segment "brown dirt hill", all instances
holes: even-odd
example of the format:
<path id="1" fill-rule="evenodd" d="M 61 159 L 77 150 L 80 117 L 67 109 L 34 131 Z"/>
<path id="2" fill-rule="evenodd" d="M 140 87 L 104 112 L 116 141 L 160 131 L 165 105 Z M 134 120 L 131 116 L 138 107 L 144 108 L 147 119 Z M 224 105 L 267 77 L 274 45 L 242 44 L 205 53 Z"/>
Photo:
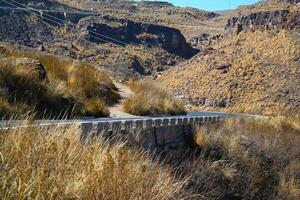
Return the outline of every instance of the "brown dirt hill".
<path id="1" fill-rule="evenodd" d="M 204 46 L 201 52 L 198 56 L 174 69 L 170 70 L 163 74 L 160 80 L 165 84 L 178 96 L 184 99 L 190 109 L 213 110 L 271 115 L 280 114 L 297 114 L 300 110 L 300 71 L 299 66 L 300 62 L 299 55 L 300 50 L 299 29 L 299 0 L 269 0 L 260 2 L 251 6 L 243 6 L 230 14 L 235 17 L 229 18 L 226 28 L 225 36 L 218 39 L 206 47 L 200 41 L 200 46 Z"/>
<path id="2" fill-rule="evenodd" d="M 173 6 L 173 5 L 166 2 L 156 1 L 143 1 L 143 2 L 123 0 L 114 0 L 96 1 L 88 0 L 84 1 L 74 0 L 57 0 L 57 1 L 80 9 L 91 10 L 115 16 L 115 17 L 131 19 L 132 20 L 158 24 L 175 28 L 180 30 L 187 39 L 188 40 L 198 36 L 202 33 L 208 33 L 212 35 L 222 33 L 224 29 L 226 22 L 226 18 L 224 21 L 223 15 L 218 14 L 214 12 L 210 12 L 201 10 L 194 8 L 186 8 Z"/>
<path id="3" fill-rule="evenodd" d="M 49 15 L 59 19 L 48 21 L 37 16 L 20 9 L 0 8 L 0 41 L 18 45 L 22 45 L 40 49 L 49 53 L 83 61 L 89 63 L 107 71 L 115 78 L 120 80 L 137 79 L 147 75 L 152 75 L 160 71 L 173 66 L 196 54 L 198 51 L 190 46 L 179 30 L 161 25 L 137 22 L 123 18 L 117 18 L 110 15 L 102 15 L 94 16 L 95 12 L 89 13 L 85 16 L 78 9 L 74 15 L 76 19 L 73 26 L 67 24 L 63 13 L 59 10 L 67 6 L 57 3 L 57 6 L 53 5 L 56 1 L 50 1 L 49 9 L 54 8 L 45 15 L 49 19 Z M 35 2 L 35 6 L 31 6 L 32 2 L 26 0 L 23 4 L 28 3 L 31 7 L 37 7 L 38 2 Z M 0 7 L 7 6 L 0 0 Z M 60 26 L 57 25 L 63 22 L 59 20 L 64 20 L 66 23 Z M 48 1 L 44 1 L 45 6 L 47 7 Z"/>
<path id="4" fill-rule="evenodd" d="M 229 35 L 213 46 L 214 50 L 210 53 L 205 55 L 200 55 L 182 65 L 168 71 L 163 74 L 160 79 L 174 94 L 183 98 L 192 109 L 228 111 L 270 115 L 277 114 L 295 114 L 300 112 L 300 39 L 300 32 L 295 30 L 293 31 L 282 30 L 278 32 L 272 31 L 267 31 L 243 32 L 238 35 Z"/>
<path id="5" fill-rule="evenodd" d="M 299 6 L 300 0 L 264 0 L 255 4 L 247 6 L 240 6 L 237 10 L 238 12 L 236 13 L 245 14 L 243 15 L 248 14 L 255 12 L 273 11 L 280 10 L 291 10 L 289 11 L 295 10 L 293 11 L 299 10 Z"/>

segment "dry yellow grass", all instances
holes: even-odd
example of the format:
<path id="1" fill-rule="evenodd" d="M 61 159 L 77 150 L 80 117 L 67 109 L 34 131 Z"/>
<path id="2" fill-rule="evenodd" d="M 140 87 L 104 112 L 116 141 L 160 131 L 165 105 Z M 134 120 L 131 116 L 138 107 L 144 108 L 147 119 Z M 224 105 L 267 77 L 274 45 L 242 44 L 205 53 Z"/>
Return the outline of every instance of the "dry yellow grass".
<path id="1" fill-rule="evenodd" d="M 133 82 L 129 83 L 131 90 L 135 93 L 134 96 L 127 100 L 124 104 L 124 110 L 129 113 L 140 116 L 159 115 L 176 115 L 185 114 L 185 109 L 183 105 L 177 100 L 172 97 L 168 92 L 152 82 L 146 81 L 139 81 L 137 82 Z"/>
<path id="2" fill-rule="evenodd" d="M 199 126 L 195 135 L 196 147 L 190 150 L 165 152 L 158 162 L 154 156 L 149 157 L 147 153 L 130 141 L 105 140 L 101 138 L 90 138 L 84 142 L 80 138 L 80 129 L 74 126 L 68 127 L 52 127 L 28 128 L 0 131 L 0 196 L 2 200 L 18 199 L 135 199 L 151 199 L 155 200 L 180 199 L 214 199 L 218 200 L 225 199 L 284 199 L 297 200 L 300 196 L 300 169 L 299 152 L 300 132 L 299 128 L 300 122 L 299 117 L 293 118 L 276 117 L 270 120 L 227 120 L 222 123 Z"/>
<path id="3" fill-rule="evenodd" d="M 56 117 L 61 113 L 70 116 L 81 116 L 87 114 L 91 114 L 94 116 L 109 116 L 106 106 L 118 101 L 119 96 L 114 85 L 109 77 L 101 71 L 88 64 L 60 58 L 47 54 L 42 54 L 29 51 L 18 51 L 14 49 L 6 47 L 1 47 L 1 56 L 8 58 L 8 62 L 1 61 L 0 65 L 1 75 L 1 89 L 7 93 L 2 92 L 0 97 L 10 104 L 11 109 L 6 109 L 8 104 L 3 104 L 2 114 L 1 116 L 6 118 L 11 116 L 14 112 L 9 112 L 9 110 L 15 110 L 16 113 L 23 114 L 25 110 L 19 109 L 19 110 L 13 109 L 14 105 L 27 104 L 26 111 L 35 110 L 39 118 L 44 117 Z M 46 77 L 40 77 L 40 71 L 31 66 L 17 65 L 14 59 L 29 58 L 39 61 L 43 66 Z M 26 95 L 26 93 L 31 95 Z"/>
<path id="4" fill-rule="evenodd" d="M 204 194 L 209 199 L 221 199 L 227 196 L 227 198 L 266 199 L 288 199 L 295 200 L 300 198 L 300 163 L 299 156 L 300 150 L 299 146 L 300 138 L 300 131 L 299 127 L 300 123 L 299 117 L 292 118 L 276 117 L 269 120 L 241 120 L 235 119 L 227 120 L 223 123 L 198 127 L 195 137 L 195 142 L 201 150 L 201 155 L 197 157 L 190 163 L 186 163 L 186 173 L 193 173 L 191 181 L 196 184 L 196 188 L 205 190 Z M 207 180 L 210 182 L 204 187 L 202 180 Z M 213 192 L 212 188 L 217 188 Z"/>
<path id="5" fill-rule="evenodd" d="M 242 14 L 247 14 L 257 12 L 273 11 L 278 10 L 283 10 L 298 11 L 299 9 L 299 5 L 296 4 L 298 3 L 292 3 L 292 1 L 289 3 L 288 1 L 272 0 L 268 0 L 266 1 L 262 1 L 257 4 L 250 6 L 243 6 L 238 9 L 238 11 Z"/>
<path id="6" fill-rule="evenodd" d="M 196 57 L 182 66 L 167 71 L 160 79 L 169 89 L 186 97 L 190 97 L 195 101 L 198 99 L 202 100 L 194 109 L 219 110 L 229 112 L 239 112 L 270 115 L 296 114 L 300 112 L 299 91 L 300 79 L 299 62 L 297 59 L 300 52 L 300 43 L 296 32 L 283 30 L 277 33 L 272 31 L 268 32 L 258 31 L 246 33 L 242 33 L 237 36 L 229 36 L 213 46 L 215 50 L 210 54 Z"/>
<path id="7" fill-rule="evenodd" d="M 120 199 L 143 199 L 156 200 L 179 199 L 183 196 L 182 187 L 185 181 L 177 181 L 173 178 L 171 169 L 167 167 L 163 168 L 156 161 L 150 160 L 144 151 L 136 149 L 129 149 L 125 143 L 110 143 L 102 139 L 95 140 L 84 143 L 80 141 L 80 129 L 73 127 L 61 127 L 57 128 L 29 128 L 25 129 L 0 131 L 0 196 L 2 200 L 41 199 L 103 199 L 107 200 Z"/>

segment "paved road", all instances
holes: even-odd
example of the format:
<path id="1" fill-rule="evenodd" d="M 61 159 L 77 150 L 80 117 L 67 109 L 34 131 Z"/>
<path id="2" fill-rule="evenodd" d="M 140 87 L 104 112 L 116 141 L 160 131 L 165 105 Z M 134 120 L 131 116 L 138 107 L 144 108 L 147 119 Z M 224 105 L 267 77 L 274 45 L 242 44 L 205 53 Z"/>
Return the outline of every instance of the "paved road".
<path id="1" fill-rule="evenodd" d="M 186 115 L 172 116 L 166 116 L 146 117 L 142 117 L 136 116 L 132 117 L 110 118 L 86 118 L 74 120 L 36 120 L 35 123 L 37 125 L 50 125 L 54 124 L 61 125 L 65 125 L 77 123 L 88 123 L 109 122 L 123 122 L 127 121 L 144 120 L 153 119 L 151 120 L 159 119 L 163 120 L 164 119 L 175 119 L 187 117 L 221 117 L 221 119 L 230 118 L 256 119 L 268 119 L 271 117 L 262 116 L 258 115 L 238 114 L 233 114 L 218 112 L 191 112 Z M 11 127 L 22 126 L 24 122 L 22 121 L 10 120 L 12 121 L 0 121 L 0 128 L 7 127 Z"/>
<path id="2" fill-rule="evenodd" d="M 143 117 L 135 116 L 131 117 L 111 118 L 86 118 L 74 120 L 36 120 L 35 123 L 37 125 L 48 125 L 50 124 L 65 125 L 77 123 L 89 123 L 108 122 L 121 122 L 135 120 L 162 119 L 170 119 L 188 117 L 196 117 L 194 116 L 201 117 L 209 117 L 207 116 L 213 117 L 217 116 L 224 117 L 229 117 L 229 115 L 224 113 L 224 114 L 209 112 L 200 112 L 196 113 L 194 112 L 192 113 L 188 113 L 187 115 L 173 116 L 167 116 L 147 117 Z M 11 127 L 22 126 L 24 122 L 22 121 L 15 120 L 7 121 L 3 120 L 5 121 L 0 121 L 0 128 L 7 127 Z"/>

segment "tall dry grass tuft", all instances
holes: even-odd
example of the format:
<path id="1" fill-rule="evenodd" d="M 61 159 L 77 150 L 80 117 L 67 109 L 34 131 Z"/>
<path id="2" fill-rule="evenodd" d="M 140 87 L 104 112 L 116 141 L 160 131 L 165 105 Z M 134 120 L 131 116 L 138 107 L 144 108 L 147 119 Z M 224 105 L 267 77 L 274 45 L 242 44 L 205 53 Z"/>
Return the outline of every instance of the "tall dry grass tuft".
<path id="1" fill-rule="evenodd" d="M 120 98 L 116 88 L 108 75 L 88 64 L 64 59 L 47 54 L 42 54 L 29 51 L 20 51 L 7 47 L 3 47 L 0 56 L 4 56 L 0 63 L 0 95 L 4 101 L 9 103 L 0 105 L 3 115 L 0 117 L 8 118 L 15 113 L 23 114 L 26 107 L 26 111 L 31 110 L 37 112 L 38 118 L 45 117 L 56 117 L 61 113 L 71 117 L 80 116 L 90 114 L 96 117 L 109 116 L 107 106 L 115 102 Z M 27 105 L 24 107 L 15 106 L 23 104 Z M 35 63 L 42 63 L 40 65 Z"/>
<path id="2" fill-rule="evenodd" d="M 155 200 L 168 199 L 177 199 L 181 197 L 184 181 L 177 181 L 172 177 L 170 168 L 163 168 L 156 162 L 148 158 L 146 153 L 140 150 L 129 149 L 124 143 L 116 143 L 112 144 L 102 139 L 90 141 L 83 144 L 80 140 L 80 130 L 75 127 L 69 127 L 47 128 L 31 128 L 12 130 L 2 130 L 0 134 L 0 195 L 2 200 L 29 199 L 151 199 Z"/>
<path id="3" fill-rule="evenodd" d="M 269 120 L 252 120 L 230 119 L 218 124 L 205 125 L 198 127 L 195 136 L 195 143 L 198 150 L 195 154 L 184 159 L 179 167 L 183 173 L 191 175 L 190 184 L 194 193 L 199 193 L 207 199 L 288 199 L 295 200 L 300 198 L 300 141 L 299 118 L 276 117 Z"/>
<path id="4" fill-rule="evenodd" d="M 133 82 L 129 83 L 130 88 L 134 91 L 135 95 L 125 102 L 124 106 L 124 110 L 132 114 L 142 116 L 147 116 L 152 115 L 150 116 L 161 115 L 175 115 L 186 114 L 185 109 L 182 103 L 171 96 L 168 92 L 152 82 L 146 81 L 139 81 L 137 82 Z"/>

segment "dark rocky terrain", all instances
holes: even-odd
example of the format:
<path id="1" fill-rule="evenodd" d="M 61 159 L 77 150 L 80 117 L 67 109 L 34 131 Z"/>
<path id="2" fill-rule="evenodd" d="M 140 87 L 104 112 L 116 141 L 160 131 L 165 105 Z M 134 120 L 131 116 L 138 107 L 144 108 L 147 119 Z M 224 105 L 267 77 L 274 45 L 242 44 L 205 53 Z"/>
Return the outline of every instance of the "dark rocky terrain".
<path id="1" fill-rule="evenodd" d="M 226 27 L 226 32 L 228 33 L 229 32 L 238 34 L 243 31 L 267 30 L 277 30 L 275 31 L 286 29 L 295 29 L 300 28 L 300 11 L 296 12 L 292 12 L 288 10 L 277 10 L 273 11 L 268 11 L 262 12 L 252 13 L 248 15 L 241 15 L 238 17 L 234 17 L 228 20 L 228 23 Z"/>
<path id="2" fill-rule="evenodd" d="M 76 8 L 72 8 L 54 1 L 31 1 L 18 1 L 23 4 L 16 4 L 18 9 L 12 8 L 12 6 L 0 0 L 0 7 L 10 7 L 0 9 L 0 18 L 1 24 L 0 37 L 2 42 L 8 42 L 12 44 L 38 48 L 57 55 L 65 56 L 81 60 L 92 63 L 97 66 L 105 69 L 118 79 L 126 80 L 140 78 L 141 76 L 154 74 L 158 71 L 164 70 L 194 56 L 199 51 L 187 43 L 185 38 L 178 29 L 169 27 L 162 25 L 116 17 L 107 14 L 83 11 Z M 28 6 L 22 10 L 22 5 Z M 25 10 L 31 8 L 30 12 Z"/>
<path id="3" fill-rule="evenodd" d="M 118 17 L 123 18 L 149 23 L 153 23 L 176 28 L 182 32 L 185 37 L 189 40 L 194 37 L 198 37 L 202 33 L 218 34 L 223 32 L 223 28 L 226 23 L 227 18 L 222 15 L 218 14 L 214 12 L 209 12 L 201 10 L 194 8 L 187 8 L 177 7 L 169 3 L 162 1 L 146 1 L 138 2 L 140 1 L 117 0 L 91 1 L 93 0 L 82 1 L 76 0 L 71 1 L 67 0 L 60 0 L 58 1 L 77 8 L 92 11 L 90 10 L 100 12 Z"/>

